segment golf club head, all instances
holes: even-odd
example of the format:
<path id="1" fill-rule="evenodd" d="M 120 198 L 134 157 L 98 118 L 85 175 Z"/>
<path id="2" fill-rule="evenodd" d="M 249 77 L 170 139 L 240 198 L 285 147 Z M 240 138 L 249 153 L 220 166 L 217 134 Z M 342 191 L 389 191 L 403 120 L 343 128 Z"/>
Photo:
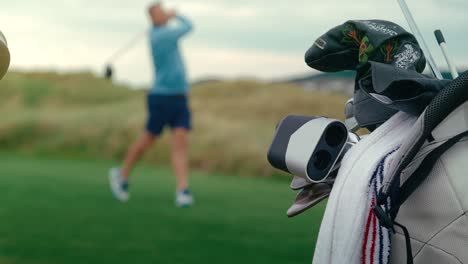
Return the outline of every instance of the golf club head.
<path id="1" fill-rule="evenodd" d="M 329 197 L 332 189 L 332 185 L 328 183 L 317 183 L 319 184 L 314 184 L 306 187 L 300 190 L 297 195 L 295 201 L 292 206 L 288 209 L 287 214 L 289 218 L 294 217 L 309 209 L 313 207 L 325 199 Z"/>
<path id="2" fill-rule="evenodd" d="M 8 47 L 7 41 L 5 37 L 1 31 L 0 32 L 0 80 L 3 78 L 8 70 L 10 63 L 10 53 Z"/>
<path id="3" fill-rule="evenodd" d="M 308 181 L 301 177 L 295 176 L 294 177 L 290 185 L 290 188 L 295 191 L 297 191 L 306 188 L 315 184 L 317 184 Z M 333 170 L 330 175 L 326 181 L 323 183 L 327 183 L 333 185 L 335 181 L 336 177 L 338 173 L 338 170 Z"/>
<path id="4" fill-rule="evenodd" d="M 113 69 L 112 65 L 108 64 L 107 66 L 106 64 L 105 71 L 105 78 L 109 80 L 111 80 L 113 76 Z"/>
<path id="5" fill-rule="evenodd" d="M 301 189 L 305 188 L 314 184 L 315 183 L 310 182 L 303 178 L 302 177 L 294 176 L 294 177 L 290 185 L 290 188 L 293 190 L 297 191 Z"/>
<path id="6" fill-rule="evenodd" d="M 339 161 L 341 160 L 343 151 L 350 148 L 348 144 L 350 137 L 352 142 L 359 141 L 359 138 L 353 134 L 350 135 L 344 124 L 340 121 L 322 117 L 294 116 L 288 116 L 279 123 L 277 130 L 268 154 L 268 159 L 271 165 L 276 168 L 302 178 L 307 182 L 314 183 L 326 182 L 328 177 L 339 167 Z"/>

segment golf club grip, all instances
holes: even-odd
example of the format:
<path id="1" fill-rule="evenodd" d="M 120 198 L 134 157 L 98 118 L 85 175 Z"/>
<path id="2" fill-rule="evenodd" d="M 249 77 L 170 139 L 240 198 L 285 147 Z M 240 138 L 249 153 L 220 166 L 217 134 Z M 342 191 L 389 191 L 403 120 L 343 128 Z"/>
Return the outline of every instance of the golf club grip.
<path id="1" fill-rule="evenodd" d="M 434 33 L 436 38 L 439 45 L 446 42 L 443 34 L 441 31 L 442 30 L 436 30 Z"/>
<path id="2" fill-rule="evenodd" d="M 457 108 L 468 100 L 468 71 L 466 71 L 453 81 L 434 98 L 427 108 L 424 114 L 425 125 L 424 126 L 424 134 L 429 135 L 435 128 L 438 125 L 452 112 Z"/>

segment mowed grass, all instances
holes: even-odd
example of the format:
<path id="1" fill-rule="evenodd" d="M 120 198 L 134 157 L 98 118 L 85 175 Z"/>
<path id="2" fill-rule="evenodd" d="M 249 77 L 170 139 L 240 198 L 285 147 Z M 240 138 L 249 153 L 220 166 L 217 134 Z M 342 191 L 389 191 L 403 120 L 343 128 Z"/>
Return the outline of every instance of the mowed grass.
<path id="1" fill-rule="evenodd" d="M 196 173 L 192 175 L 192 187 L 196 197 L 196 206 L 189 209 L 178 209 L 173 206 L 173 181 L 170 171 L 164 168 L 140 167 L 136 170 L 131 186 L 132 196 L 130 204 L 120 204 L 113 200 L 108 189 L 107 180 L 107 169 L 114 164 L 109 161 L 63 159 L 0 154 L 0 264 L 20 264 L 59 263 L 67 264 L 138 263 L 231 263 L 235 264 L 244 263 L 309 263 L 313 255 L 315 241 L 323 209 L 322 205 L 297 218 L 287 219 L 285 212 L 295 195 L 288 187 L 288 182 L 276 179 L 252 178 Z"/>

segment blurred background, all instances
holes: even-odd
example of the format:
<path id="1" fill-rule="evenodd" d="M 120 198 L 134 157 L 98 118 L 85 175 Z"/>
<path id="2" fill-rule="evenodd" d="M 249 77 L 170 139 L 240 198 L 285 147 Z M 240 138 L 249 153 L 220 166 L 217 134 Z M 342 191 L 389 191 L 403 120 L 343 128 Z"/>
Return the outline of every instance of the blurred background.
<path id="1" fill-rule="evenodd" d="M 192 135 L 191 160 L 193 187 L 198 205 L 185 211 L 172 207 L 174 185 L 169 166 L 168 141 L 166 137 L 144 159 L 132 184 L 132 202 L 125 205 L 117 204 L 111 197 L 107 184 L 107 169 L 122 158 L 129 144 L 141 131 L 146 117 L 144 101 L 145 91 L 153 79 L 147 38 L 140 39 L 131 50 L 116 62 L 114 82 L 103 78 L 105 61 L 118 49 L 149 26 L 145 8 L 152 2 L 144 0 L 125 1 L 55 0 L 16 0 L 0 4 L 0 28 L 7 37 L 12 58 L 12 68 L 0 84 L 0 264 L 21 263 L 200 263 L 216 261 L 227 263 L 307 263 L 311 261 L 324 204 L 295 219 L 287 220 L 285 212 L 295 197 L 288 187 L 290 178 L 272 169 L 266 161 L 266 153 L 277 122 L 287 114 L 321 115 L 343 119 L 344 103 L 353 93 L 354 77 L 352 73 L 322 74 L 306 67 L 303 54 L 318 37 L 333 27 L 351 19 L 386 19 L 408 27 L 396 1 L 370 0 L 356 1 L 334 0 L 323 1 L 207 0 L 169 0 L 164 3 L 191 18 L 195 24 L 195 30 L 182 44 L 191 81 L 195 129 Z M 443 30 L 451 53 L 460 69 L 467 69 L 468 55 L 464 51 L 468 42 L 465 26 L 468 3 L 464 0 L 407 0 L 439 66 L 444 69 L 445 64 L 432 32 L 439 28 Z"/>

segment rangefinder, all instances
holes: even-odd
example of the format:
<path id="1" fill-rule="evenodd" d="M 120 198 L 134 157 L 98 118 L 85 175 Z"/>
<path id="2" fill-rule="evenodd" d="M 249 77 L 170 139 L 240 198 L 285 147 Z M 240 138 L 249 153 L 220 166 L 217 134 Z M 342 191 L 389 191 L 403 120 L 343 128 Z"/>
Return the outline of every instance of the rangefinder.
<path id="1" fill-rule="evenodd" d="M 3 78 L 7 71 L 9 67 L 10 63 L 10 53 L 8 49 L 7 41 L 5 37 L 1 31 L 0 32 L 0 80 Z"/>
<path id="2" fill-rule="evenodd" d="M 340 161 L 346 151 L 359 141 L 359 137 L 353 133 L 349 133 L 344 123 L 340 121 L 323 117 L 290 115 L 283 119 L 277 126 L 273 141 L 268 152 L 268 161 L 273 167 L 301 178 L 310 183 L 321 183 L 326 181 L 338 169 Z"/>

